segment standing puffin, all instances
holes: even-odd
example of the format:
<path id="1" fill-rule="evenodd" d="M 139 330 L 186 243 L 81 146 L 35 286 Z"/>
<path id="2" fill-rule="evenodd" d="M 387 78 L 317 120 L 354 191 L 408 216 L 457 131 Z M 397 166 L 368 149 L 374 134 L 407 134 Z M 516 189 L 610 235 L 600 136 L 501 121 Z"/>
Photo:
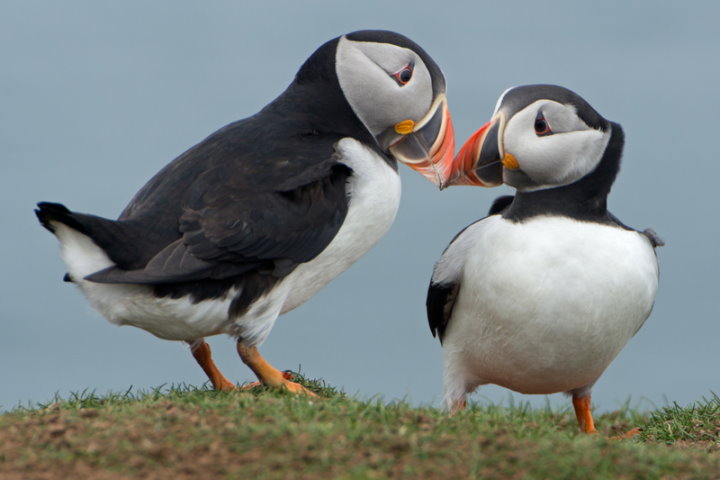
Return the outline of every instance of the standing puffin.
<path id="1" fill-rule="evenodd" d="M 287 89 L 257 114 L 221 128 L 165 166 L 133 198 L 116 221 L 71 211 L 59 203 L 39 203 L 36 213 L 41 223 L 58 238 L 62 257 L 68 269 L 66 280 L 76 283 L 93 307 L 114 324 L 137 326 L 163 339 L 187 342 L 215 389 L 234 389 L 234 385 L 216 367 L 204 337 L 224 333 L 237 338 L 237 352 L 263 384 L 309 393 L 267 362 L 258 351 L 279 315 L 298 307 L 367 252 L 389 230 L 398 209 L 400 194 L 397 160 L 410 165 L 441 188 L 454 175 L 454 136 L 445 94 L 445 80 L 439 67 L 421 47 L 402 35 L 387 31 L 357 31 L 326 42 L 306 60 Z"/>
<path id="2" fill-rule="evenodd" d="M 484 384 L 496 384 L 525 394 L 569 393 L 582 432 L 596 432 L 590 408 L 590 394 L 594 383 L 648 317 L 652 309 L 658 284 L 658 265 L 654 248 L 662 243 L 650 229 L 641 233 L 621 223 L 606 207 L 607 197 L 619 169 L 624 137 L 621 126 L 603 118 L 586 101 L 568 89 L 551 85 L 531 85 L 511 88 L 500 97 L 491 121 L 475 133 L 459 151 L 456 162 L 463 165 L 466 172 L 448 183 L 493 186 L 503 182 L 517 190 L 516 195 L 498 198 L 486 217 L 466 227 L 451 242 L 435 265 L 426 302 L 430 329 L 442 342 L 444 366 L 444 402 L 449 409 L 465 408 L 467 394 Z"/>

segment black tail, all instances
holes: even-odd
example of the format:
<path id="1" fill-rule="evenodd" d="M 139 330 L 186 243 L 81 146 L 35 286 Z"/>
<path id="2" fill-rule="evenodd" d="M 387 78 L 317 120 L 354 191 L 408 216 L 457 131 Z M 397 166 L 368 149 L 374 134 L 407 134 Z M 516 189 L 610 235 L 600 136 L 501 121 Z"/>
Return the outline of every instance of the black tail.
<path id="1" fill-rule="evenodd" d="M 87 233 L 81 224 L 72 217 L 72 212 L 63 205 L 58 203 L 44 202 L 39 202 L 35 211 L 35 213 L 42 226 L 54 234 L 54 228 L 50 222 L 55 221 L 62 223 L 86 235 Z"/>
<path id="2" fill-rule="evenodd" d="M 138 268 L 136 264 L 143 261 L 137 251 L 137 239 L 141 237 L 134 227 L 125 223 L 96 216 L 71 211 L 61 204 L 48 202 L 40 202 L 35 212 L 41 224 L 51 232 L 55 233 L 53 222 L 63 224 L 87 236 L 108 254 L 110 259 L 122 268 Z"/>

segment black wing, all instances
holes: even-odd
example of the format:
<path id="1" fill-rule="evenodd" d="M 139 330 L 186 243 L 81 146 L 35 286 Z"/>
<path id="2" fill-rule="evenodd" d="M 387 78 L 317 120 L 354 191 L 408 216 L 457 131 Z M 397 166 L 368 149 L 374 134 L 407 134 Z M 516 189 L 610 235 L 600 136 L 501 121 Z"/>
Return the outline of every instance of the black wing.
<path id="1" fill-rule="evenodd" d="M 260 271 L 278 276 L 286 275 L 298 264 L 312 259 L 328 245 L 341 226 L 347 212 L 346 183 L 352 172 L 336 155 L 335 146 L 340 137 L 294 129 L 293 118 L 269 119 L 256 115 L 223 128 L 183 154 L 164 168 L 139 191 L 117 221 L 102 220 L 106 226 L 98 236 L 106 240 L 100 245 L 117 265 L 86 277 L 95 282 L 160 284 L 235 277 L 253 271 Z M 83 214 L 71 214 L 81 224 Z"/>
<path id="2" fill-rule="evenodd" d="M 429 325 L 433 337 L 437 336 L 442 344 L 445 331 L 451 317 L 459 289 L 459 282 L 435 283 L 431 280 L 428 291 L 426 302 L 426 306 Z"/>
<path id="3" fill-rule="evenodd" d="M 191 196 L 177 222 L 178 237 L 151 257 L 143 268 L 130 270 L 114 267 L 89 276 L 89 280 L 100 282 L 140 283 L 169 283 L 208 279 L 223 279 L 240 275 L 252 270 L 265 270 L 279 277 L 286 275 L 298 264 L 313 259 L 328 245 L 341 226 L 347 213 L 346 182 L 352 171 L 341 163 L 330 166 L 325 174 L 291 190 L 257 191 L 237 190 L 227 183 L 192 186 L 197 193 Z"/>
<path id="4" fill-rule="evenodd" d="M 343 222 L 347 212 L 346 183 L 351 171 L 347 166 L 337 164 L 330 167 L 326 175 L 289 191 L 273 191 L 248 195 L 223 185 L 214 187 L 215 199 L 209 201 L 200 195 L 192 199 L 179 221 L 180 238 L 161 251 L 149 261 L 142 274 L 152 282 L 202 279 L 206 278 L 221 279 L 239 275 L 247 271 L 262 268 L 279 277 L 286 275 L 297 265 L 310 260 L 319 254 L 333 239 Z"/>

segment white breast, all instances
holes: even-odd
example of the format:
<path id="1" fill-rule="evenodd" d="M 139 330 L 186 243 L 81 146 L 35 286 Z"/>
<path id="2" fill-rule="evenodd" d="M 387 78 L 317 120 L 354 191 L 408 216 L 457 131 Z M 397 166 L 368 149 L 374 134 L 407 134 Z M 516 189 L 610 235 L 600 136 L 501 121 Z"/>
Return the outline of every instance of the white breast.
<path id="1" fill-rule="evenodd" d="M 443 343 L 446 373 L 446 394 L 453 395 L 452 390 L 472 391 L 479 384 L 493 383 L 524 393 L 550 393 L 566 391 L 592 385 L 646 319 L 651 311 L 657 289 L 658 267 L 653 248 L 645 237 L 634 231 L 561 217 L 538 217 L 522 223 L 514 223 L 493 215 L 471 227 L 456 241 L 458 251 L 466 251 L 459 295 Z"/>
<path id="2" fill-rule="evenodd" d="M 323 252 L 313 260 L 299 266 L 284 282 L 291 290 L 282 309 L 283 313 L 293 309 L 305 302 L 331 280 L 348 268 L 369 250 L 390 228 L 398 211 L 401 193 L 401 185 L 399 175 L 375 152 L 354 139 L 346 138 L 340 141 L 337 147 L 342 162 L 353 169 L 348 191 L 350 201 L 347 216 L 337 235 Z"/>

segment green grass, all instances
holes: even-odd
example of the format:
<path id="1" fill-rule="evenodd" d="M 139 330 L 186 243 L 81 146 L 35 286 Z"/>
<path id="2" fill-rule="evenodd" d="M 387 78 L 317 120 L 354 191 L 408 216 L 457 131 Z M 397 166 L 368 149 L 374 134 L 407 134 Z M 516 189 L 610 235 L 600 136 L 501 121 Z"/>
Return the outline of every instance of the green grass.
<path id="1" fill-rule="evenodd" d="M 572 410 L 534 409 L 523 403 L 507 407 L 474 405 L 466 411 L 450 416 L 432 407 L 417 408 L 404 403 L 353 399 L 325 384 L 300 377 L 300 381 L 324 398 L 306 398 L 261 388 L 248 392 L 219 392 L 184 385 L 145 391 L 98 395 L 89 390 L 30 408 L 19 408 L 0 416 L 0 478 L 92 478 L 221 479 L 242 478 L 278 479 L 295 478 L 424 478 L 541 479 L 582 478 L 635 479 L 673 478 L 704 479 L 720 478 L 720 399 L 716 394 L 689 407 L 671 406 L 644 415 L 627 408 L 596 418 L 601 434 L 590 436 L 578 434 Z M 609 438 L 634 426 L 643 427 L 643 433 L 630 441 Z"/>
<path id="2" fill-rule="evenodd" d="M 645 427 L 641 437 L 645 441 L 663 442 L 668 445 L 679 443 L 705 443 L 716 450 L 720 445 L 720 397 L 713 393 L 710 398 L 705 398 L 701 401 L 687 407 L 681 407 L 676 402 L 673 406 L 665 407 L 652 413 Z"/>

